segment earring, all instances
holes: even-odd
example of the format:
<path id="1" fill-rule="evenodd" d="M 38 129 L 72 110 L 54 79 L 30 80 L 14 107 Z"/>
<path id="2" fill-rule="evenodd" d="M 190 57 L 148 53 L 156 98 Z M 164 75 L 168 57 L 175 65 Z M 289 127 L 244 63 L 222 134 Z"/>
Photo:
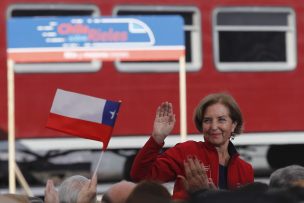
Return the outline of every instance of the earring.
<path id="1" fill-rule="evenodd" d="M 233 132 L 231 132 L 231 136 L 230 139 L 233 140 L 235 139 L 235 133 Z"/>

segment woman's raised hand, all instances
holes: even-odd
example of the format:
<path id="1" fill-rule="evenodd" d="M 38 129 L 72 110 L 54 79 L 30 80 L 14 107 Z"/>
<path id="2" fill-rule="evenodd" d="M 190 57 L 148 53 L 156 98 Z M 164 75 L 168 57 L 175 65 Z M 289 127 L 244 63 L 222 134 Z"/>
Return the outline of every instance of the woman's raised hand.
<path id="1" fill-rule="evenodd" d="M 157 109 L 154 123 L 152 136 L 154 139 L 158 144 L 162 144 L 167 136 L 170 134 L 175 124 L 175 115 L 173 112 L 173 108 L 171 103 L 167 102 L 163 102 Z"/>

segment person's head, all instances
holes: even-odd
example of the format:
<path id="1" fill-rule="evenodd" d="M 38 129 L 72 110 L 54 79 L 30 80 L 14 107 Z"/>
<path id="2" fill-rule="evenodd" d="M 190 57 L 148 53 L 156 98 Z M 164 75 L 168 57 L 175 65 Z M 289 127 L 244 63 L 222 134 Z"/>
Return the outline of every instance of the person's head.
<path id="1" fill-rule="evenodd" d="M 4 195 L 0 195 L 0 202 L 7 203 L 30 203 L 30 201 L 28 197 L 24 195 L 12 194 L 2 194 Z"/>
<path id="2" fill-rule="evenodd" d="M 300 179 L 302 180 L 298 180 L 294 182 L 293 183 L 294 186 L 300 187 L 304 188 L 304 179 Z"/>
<path id="3" fill-rule="evenodd" d="M 255 197 L 255 202 L 264 203 L 298 203 L 299 201 L 299 197 L 298 197 L 292 192 L 288 190 L 284 189 L 285 190 L 269 190 L 269 191 L 259 195 Z"/>
<path id="4" fill-rule="evenodd" d="M 232 96 L 226 93 L 214 93 L 216 94 L 211 94 L 202 99 L 196 108 L 194 114 L 194 121 L 197 129 L 204 134 L 204 138 L 211 143 L 216 145 L 225 142 L 230 139 L 231 135 L 240 134 L 242 133 L 243 123 L 243 119 L 242 114 L 239 107 L 237 103 Z"/>
<path id="5" fill-rule="evenodd" d="M 87 181 L 89 181 L 86 177 L 78 175 L 74 175 L 76 176 L 72 176 L 64 180 L 61 184 L 59 188 L 58 194 L 59 196 L 59 202 L 62 203 L 75 203 L 77 202 L 77 198 L 80 191 Z"/>
<path id="6" fill-rule="evenodd" d="M 302 180 L 303 182 L 304 178 L 304 167 L 303 167 L 299 165 L 292 165 L 285 167 L 275 170 L 270 176 L 269 188 L 287 188 L 294 185 L 298 182 Z"/>
<path id="7" fill-rule="evenodd" d="M 126 181 L 122 181 L 112 185 L 103 195 L 101 203 L 125 203 L 128 197 L 134 188 L 135 188 L 136 184 L 132 182 Z"/>
<path id="8" fill-rule="evenodd" d="M 252 182 L 254 183 L 250 183 L 242 186 L 234 190 L 237 193 L 253 193 L 257 194 L 260 193 L 264 193 L 268 191 L 269 185 L 265 183 L 259 182 Z"/>
<path id="9" fill-rule="evenodd" d="M 156 203 L 154 202 L 161 203 L 169 203 L 171 200 L 171 196 L 168 190 L 162 185 L 156 182 L 152 181 L 143 181 L 139 183 L 138 183 L 129 196 L 126 201 L 126 203 L 141 203 L 145 202 L 146 203 Z"/>

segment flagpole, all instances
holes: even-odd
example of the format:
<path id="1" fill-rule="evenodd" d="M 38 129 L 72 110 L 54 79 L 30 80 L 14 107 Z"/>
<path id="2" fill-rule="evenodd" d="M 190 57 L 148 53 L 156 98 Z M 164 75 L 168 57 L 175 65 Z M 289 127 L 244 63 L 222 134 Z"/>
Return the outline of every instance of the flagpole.
<path id="1" fill-rule="evenodd" d="M 24 189 L 28 195 L 32 196 L 33 194 L 27 182 L 19 168 L 15 160 L 15 152 L 16 154 L 15 145 L 15 95 L 14 90 L 15 92 L 14 81 L 14 61 L 10 59 L 7 62 L 7 80 L 8 102 L 8 157 L 9 155 L 8 160 L 9 164 L 8 168 L 9 172 L 9 193 L 15 194 L 16 192 L 16 175 L 21 185 Z"/>
<path id="2" fill-rule="evenodd" d="M 13 68 L 14 64 L 13 60 L 9 59 L 7 62 L 7 81 L 8 101 L 8 150 L 9 160 L 8 158 L 9 164 L 8 163 L 9 167 L 8 166 L 9 174 L 9 193 L 16 193 L 16 186 L 15 167 L 16 169 L 15 160 L 15 108 L 14 87 L 14 72 Z"/>
<path id="3" fill-rule="evenodd" d="M 97 164 L 94 172 L 92 177 L 94 177 L 96 175 L 100 164 L 105 151 L 103 149 L 102 151 Z"/>
<path id="4" fill-rule="evenodd" d="M 15 166 L 17 179 L 25 191 L 28 196 L 34 196 L 33 192 L 31 191 L 30 187 L 27 182 L 25 178 L 19 168 L 17 163 L 15 163 Z"/>
<path id="5" fill-rule="evenodd" d="M 180 102 L 180 132 L 181 142 L 186 141 L 187 137 L 187 127 L 186 102 L 186 70 L 185 57 L 184 55 L 179 57 L 179 78 Z"/>

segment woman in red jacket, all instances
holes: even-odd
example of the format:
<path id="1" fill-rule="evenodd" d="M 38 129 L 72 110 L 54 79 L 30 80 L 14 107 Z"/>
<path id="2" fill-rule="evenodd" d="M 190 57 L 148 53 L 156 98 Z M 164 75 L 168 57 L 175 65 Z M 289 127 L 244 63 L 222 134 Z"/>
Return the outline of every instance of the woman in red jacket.
<path id="1" fill-rule="evenodd" d="M 221 189 L 233 189 L 246 184 L 254 182 L 254 176 L 252 166 L 248 163 L 241 159 L 230 139 L 242 132 L 243 120 L 241 112 L 236 102 L 230 95 L 223 93 L 209 94 L 200 102 L 195 111 L 194 120 L 196 127 L 204 136 L 204 142 L 189 141 L 178 144 L 162 153 L 160 152 L 164 144 L 165 138 L 169 135 L 173 128 L 175 123 L 175 116 L 171 103 L 165 102 L 160 105 L 157 110 L 152 135 L 142 149 L 140 150 L 135 159 L 131 171 L 131 176 L 135 182 L 145 179 L 157 180 L 163 182 L 175 181 L 173 196 L 174 199 L 187 199 L 187 192 L 184 186 L 182 177 L 186 175 L 184 165 L 189 159 L 198 160 L 202 165 L 209 180 L 217 187 Z M 193 174 L 197 173 L 193 170 Z"/>

